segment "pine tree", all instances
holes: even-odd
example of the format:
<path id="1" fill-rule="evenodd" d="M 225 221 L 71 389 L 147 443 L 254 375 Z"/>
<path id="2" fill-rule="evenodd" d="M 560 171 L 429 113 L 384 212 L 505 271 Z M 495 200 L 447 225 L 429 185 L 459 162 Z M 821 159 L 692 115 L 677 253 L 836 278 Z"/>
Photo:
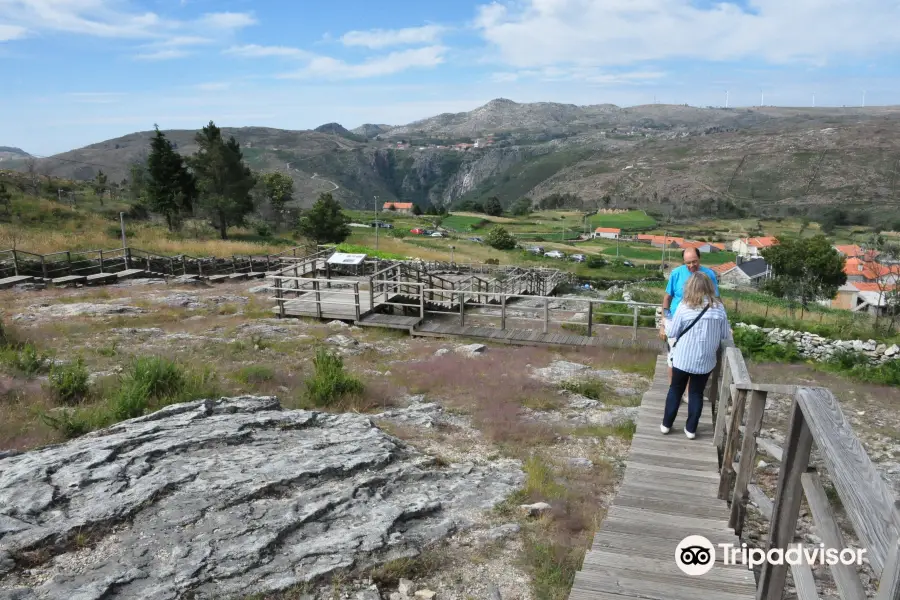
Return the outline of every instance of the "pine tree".
<path id="1" fill-rule="evenodd" d="M 349 225 L 351 219 L 344 214 L 339 204 L 330 193 L 322 193 L 312 208 L 300 217 L 297 227 L 298 232 L 303 236 L 314 241 L 318 244 L 327 243 L 342 243 L 351 233 Z"/>
<path id="2" fill-rule="evenodd" d="M 246 216 L 254 210 L 253 200 L 250 192 L 256 184 L 256 177 L 244 162 L 240 145 L 232 135 L 226 143 L 219 128 L 211 121 L 194 137 L 200 149 L 189 161 L 198 182 L 200 209 L 214 227 L 219 230 L 221 239 L 226 240 L 228 227 L 242 225 Z"/>
<path id="3" fill-rule="evenodd" d="M 147 161 L 146 181 L 140 181 L 145 187 L 150 208 L 165 217 L 169 230 L 174 231 L 179 223 L 182 214 L 191 212 L 197 193 L 194 178 L 186 167 L 184 158 L 175 151 L 173 145 L 156 126 L 156 135 L 151 141 L 151 151 Z M 138 168 L 132 168 L 132 174 L 134 175 L 133 188 L 139 184 L 139 174 L 143 171 Z"/>

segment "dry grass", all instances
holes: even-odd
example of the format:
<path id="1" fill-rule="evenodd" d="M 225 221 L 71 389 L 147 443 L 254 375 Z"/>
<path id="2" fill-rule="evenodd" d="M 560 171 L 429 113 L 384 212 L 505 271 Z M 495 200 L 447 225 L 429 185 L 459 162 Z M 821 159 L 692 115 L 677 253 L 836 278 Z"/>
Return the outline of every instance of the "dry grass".
<path id="1" fill-rule="evenodd" d="M 158 224 L 141 222 L 126 225 L 129 232 L 127 240 L 129 246 L 150 252 L 168 255 L 214 256 L 225 257 L 250 254 L 259 255 L 278 253 L 291 246 L 275 243 L 262 243 L 238 240 L 220 240 L 214 231 L 198 223 L 188 223 L 181 233 L 173 234 Z M 0 249 L 15 247 L 21 250 L 38 254 L 48 254 L 68 250 L 86 250 L 113 249 L 121 247 L 121 238 L 116 231 L 116 224 L 95 215 L 84 215 L 84 221 L 76 228 L 24 228 L 16 224 L 0 223 Z M 252 233 L 247 230 L 229 229 L 229 234 L 234 237 Z"/>

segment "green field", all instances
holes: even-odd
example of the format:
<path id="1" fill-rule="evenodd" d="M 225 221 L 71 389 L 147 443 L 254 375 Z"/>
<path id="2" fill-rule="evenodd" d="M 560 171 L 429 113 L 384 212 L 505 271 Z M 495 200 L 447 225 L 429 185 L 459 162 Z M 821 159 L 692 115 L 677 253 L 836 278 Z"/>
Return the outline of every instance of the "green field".
<path id="1" fill-rule="evenodd" d="M 619 228 L 626 231 L 651 229 L 657 226 L 657 221 L 643 211 L 634 210 L 625 213 L 615 214 L 600 214 L 591 216 L 589 222 L 592 228 L 601 227 Z"/>
<path id="2" fill-rule="evenodd" d="M 483 218 L 450 214 L 452 215 L 444 218 L 441 222 L 441 227 L 458 232 L 470 232 L 475 231 L 475 227 L 486 219 Z"/>

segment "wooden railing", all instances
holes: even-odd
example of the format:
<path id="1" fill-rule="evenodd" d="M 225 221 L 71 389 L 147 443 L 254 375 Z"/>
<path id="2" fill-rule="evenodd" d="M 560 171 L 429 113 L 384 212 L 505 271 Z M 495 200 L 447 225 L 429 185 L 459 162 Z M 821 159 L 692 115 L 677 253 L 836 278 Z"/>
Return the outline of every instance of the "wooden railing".
<path id="1" fill-rule="evenodd" d="M 753 499 L 770 523 L 765 551 L 776 549 L 783 551 L 793 547 L 800 516 L 801 501 L 805 498 L 811 517 L 826 549 L 841 550 L 848 547 L 823 482 L 824 477 L 829 478 L 854 536 L 865 550 L 871 568 L 879 583 L 875 600 L 898 600 L 900 592 L 900 512 L 896 498 L 875 467 L 846 419 L 838 401 L 828 389 L 819 387 L 760 384 L 752 383 L 741 352 L 736 347 L 724 347 L 712 378 L 709 396 L 715 412 L 715 443 L 720 459 L 719 497 L 732 503 L 729 524 L 740 537 L 746 520 L 748 499 Z M 781 461 L 774 499 L 770 500 L 752 481 L 760 432 L 762 428 L 769 393 L 793 396 L 783 448 L 764 447 L 765 451 Z M 791 570 L 799 600 L 810 600 L 818 598 L 810 564 L 773 564 L 767 561 L 763 565 L 757 585 L 757 600 L 780 600 L 784 592 L 787 570 Z M 829 567 L 842 600 L 864 600 L 866 594 L 855 566 L 839 563 Z M 733 463 L 739 449 L 740 463 Z"/>

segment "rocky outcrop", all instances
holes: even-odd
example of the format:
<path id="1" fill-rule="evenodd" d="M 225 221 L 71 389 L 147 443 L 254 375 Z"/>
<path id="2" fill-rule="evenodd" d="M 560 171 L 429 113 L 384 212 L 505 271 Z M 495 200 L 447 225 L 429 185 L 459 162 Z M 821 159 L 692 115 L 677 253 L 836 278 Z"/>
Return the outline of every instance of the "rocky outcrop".
<path id="1" fill-rule="evenodd" d="M 472 523 L 472 516 L 497 504 L 522 484 L 522 471 L 507 464 L 481 466 L 458 464 L 443 466 L 376 427 L 366 415 L 283 410 L 276 398 L 247 396 L 181 403 L 56 446 L 0 457 L 0 597 L 24 600 L 58 598 L 98 599 L 125 598 L 157 599 L 237 597 L 280 590 L 346 568 L 363 568 L 381 561 L 415 555 L 422 547 Z"/>
<path id="2" fill-rule="evenodd" d="M 832 340 L 812 333 L 776 328 L 762 328 L 753 324 L 735 323 L 734 328 L 744 328 L 763 332 L 771 343 L 785 345 L 790 343 L 795 345 L 800 355 L 806 358 L 827 360 L 839 351 L 846 351 L 855 352 L 866 356 L 871 364 L 883 364 L 887 362 L 900 359 L 900 346 L 879 343 L 874 340 Z"/>

